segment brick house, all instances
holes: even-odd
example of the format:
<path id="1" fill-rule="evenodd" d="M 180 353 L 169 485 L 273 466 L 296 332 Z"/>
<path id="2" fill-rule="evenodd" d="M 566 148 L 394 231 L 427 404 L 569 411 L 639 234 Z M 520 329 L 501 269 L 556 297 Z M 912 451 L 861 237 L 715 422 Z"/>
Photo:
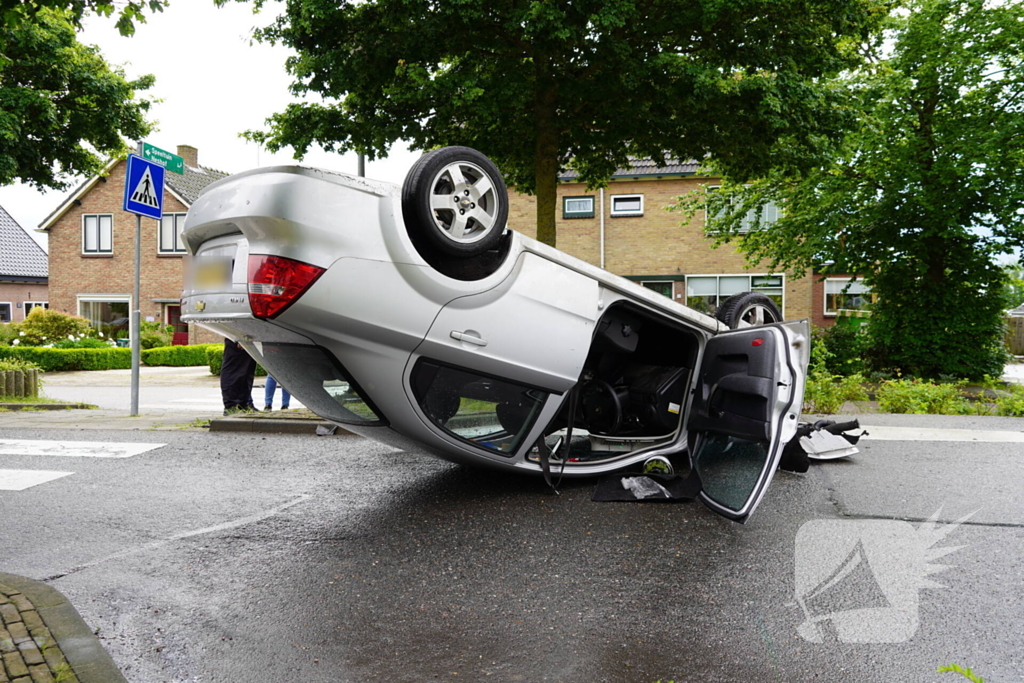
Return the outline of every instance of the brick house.
<path id="1" fill-rule="evenodd" d="M 0 206 L 0 323 L 22 321 L 34 306 L 48 307 L 48 279 L 47 254 L 4 209 Z"/>
<path id="2" fill-rule="evenodd" d="M 83 316 L 110 333 L 125 336 L 134 286 L 134 248 L 136 216 L 122 210 L 126 165 L 125 159 L 113 159 L 101 174 L 91 178 L 74 190 L 39 227 L 49 234 L 50 306 L 57 310 Z M 187 210 L 205 186 L 228 175 L 222 172 L 199 166 L 197 148 L 182 145 L 176 151 L 185 161 L 185 174 L 166 172 L 162 221 L 142 218 L 141 239 L 140 311 L 142 321 L 174 325 L 174 344 L 220 341 L 209 332 L 180 322 L 180 296 L 183 284 L 183 261 L 186 251 L 180 240 Z"/>
<path id="3" fill-rule="evenodd" d="M 683 225 L 683 215 L 665 210 L 679 196 L 705 186 L 714 187 L 717 179 L 697 174 L 697 162 L 668 162 L 660 168 L 651 160 L 636 159 L 628 168 L 618 168 L 605 189 L 589 190 L 572 171 L 559 177 L 556 223 L 559 249 L 614 273 L 629 278 L 689 306 L 710 313 L 729 295 L 744 291 L 759 291 L 776 300 L 787 319 L 809 318 L 816 327 L 834 324 L 838 305 L 848 300 L 841 291 L 850 280 L 842 278 L 822 278 L 811 273 L 800 279 L 761 268 L 749 268 L 741 254 L 728 244 L 715 249 L 703 233 L 705 217 L 699 213 Z M 510 190 L 509 227 L 531 236 L 536 236 L 535 198 Z M 764 220 L 771 221 L 777 209 L 768 205 Z"/>

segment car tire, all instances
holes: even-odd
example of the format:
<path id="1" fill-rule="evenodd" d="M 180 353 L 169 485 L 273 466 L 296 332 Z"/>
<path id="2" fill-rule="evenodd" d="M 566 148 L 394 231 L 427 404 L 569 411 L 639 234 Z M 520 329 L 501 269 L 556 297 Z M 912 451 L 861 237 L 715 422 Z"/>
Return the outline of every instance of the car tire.
<path id="1" fill-rule="evenodd" d="M 402 211 L 407 230 L 417 248 L 424 244 L 442 255 L 461 258 L 474 257 L 496 248 L 505 230 L 508 213 L 508 197 L 505 183 L 498 169 L 483 153 L 468 147 L 453 146 L 437 149 L 422 156 L 408 172 L 402 187 Z"/>
<path id="2" fill-rule="evenodd" d="M 728 297 L 716 310 L 715 317 L 732 329 L 782 322 L 782 314 L 773 300 L 764 294 L 749 292 L 745 292 Z"/>

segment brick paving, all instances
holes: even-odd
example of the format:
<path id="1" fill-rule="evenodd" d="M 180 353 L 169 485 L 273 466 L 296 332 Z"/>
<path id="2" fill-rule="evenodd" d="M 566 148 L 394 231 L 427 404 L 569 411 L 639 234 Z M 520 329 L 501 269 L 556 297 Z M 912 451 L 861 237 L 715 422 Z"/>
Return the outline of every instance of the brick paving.
<path id="1" fill-rule="evenodd" d="M 79 680 L 66 660 L 56 641 L 29 598 L 15 589 L 0 583 L 0 683 L 78 683 Z"/>

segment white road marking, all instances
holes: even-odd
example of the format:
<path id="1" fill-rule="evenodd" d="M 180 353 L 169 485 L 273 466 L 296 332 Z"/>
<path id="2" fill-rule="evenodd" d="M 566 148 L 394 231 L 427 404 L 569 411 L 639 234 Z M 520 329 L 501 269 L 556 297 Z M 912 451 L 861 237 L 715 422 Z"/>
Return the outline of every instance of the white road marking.
<path id="1" fill-rule="evenodd" d="M 10 470 L 0 469 L 0 490 L 9 491 L 20 491 L 44 483 L 73 474 L 73 472 L 33 470 Z"/>
<path id="2" fill-rule="evenodd" d="M 867 432 L 863 439 L 871 440 L 914 441 L 980 442 L 1003 443 L 1024 443 L 1024 431 L 1008 431 L 930 428 L 880 426 L 861 425 Z"/>
<path id="3" fill-rule="evenodd" d="M 151 443 L 71 441 L 19 440 L 0 439 L 0 455 L 30 455 L 109 458 L 127 458 L 162 447 L 167 444 Z"/>

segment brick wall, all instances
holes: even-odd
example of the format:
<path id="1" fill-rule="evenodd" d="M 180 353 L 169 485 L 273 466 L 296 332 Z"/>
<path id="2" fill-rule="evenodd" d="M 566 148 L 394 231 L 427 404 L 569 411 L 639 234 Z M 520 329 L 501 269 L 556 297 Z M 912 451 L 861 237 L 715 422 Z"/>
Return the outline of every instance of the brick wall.
<path id="1" fill-rule="evenodd" d="M 0 303 L 11 303 L 11 322 L 17 322 L 23 320 L 25 316 L 24 302 L 48 302 L 48 288 L 46 284 L 8 283 L 0 283 Z"/>
<path id="2" fill-rule="evenodd" d="M 125 174 L 125 161 L 115 165 L 105 180 L 99 181 L 49 228 L 49 287 L 51 308 L 78 315 L 77 295 L 89 294 L 131 295 L 134 287 L 134 251 L 136 216 L 122 210 Z M 141 316 L 144 321 L 148 316 L 165 323 L 164 304 L 153 300 L 178 300 L 181 294 L 183 279 L 183 259 L 181 255 L 158 255 L 158 221 L 141 218 Z M 82 255 L 83 214 L 110 214 L 112 218 L 112 255 Z M 188 207 L 165 191 L 163 213 L 185 213 Z"/>
<path id="3" fill-rule="evenodd" d="M 710 179 L 691 177 L 674 177 L 659 179 L 612 181 L 604 191 L 603 207 L 600 190 L 587 190 L 585 184 L 565 183 L 558 187 L 557 214 L 557 245 L 559 249 L 596 265 L 600 265 L 600 216 L 603 208 L 605 230 L 604 269 L 623 276 L 670 276 L 682 278 L 686 275 L 717 274 L 767 274 L 767 269 L 747 268 L 744 257 L 728 244 L 715 249 L 702 232 L 704 217 L 701 213 L 684 223 L 685 215 L 665 210 L 678 196 L 697 189 Z M 787 277 L 784 296 L 786 317 L 790 319 L 810 317 L 812 309 L 812 281 L 809 275 L 799 280 Z M 531 237 L 536 237 L 535 197 L 518 194 L 514 189 L 510 191 L 509 224 L 511 228 Z M 642 216 L 611 217 L 611 196 L 621 194 L 643 194 L 644 211 Z M 593 196 L 595 200 L 595 217 L 567 219 L 562 217 L 563 198 L 567 196 Z M 674 291 L 677 300 L 682 301 L 683 284 L 677 283 Z"/>

